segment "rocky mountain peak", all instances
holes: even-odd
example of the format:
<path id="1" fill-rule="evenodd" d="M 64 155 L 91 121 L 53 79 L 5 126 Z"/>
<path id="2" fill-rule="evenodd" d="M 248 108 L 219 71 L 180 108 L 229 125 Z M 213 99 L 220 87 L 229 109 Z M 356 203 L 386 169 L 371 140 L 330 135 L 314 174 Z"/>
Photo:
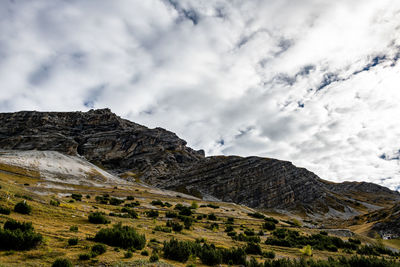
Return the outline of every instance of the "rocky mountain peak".
<path id="1" fill-rule="evenodd" d="M 129 180 L 141 180 L 151 185 L 183 192 L 207 199 L 215 199 L 232 202 L 258 208 L 296 209 L 304 214 L 321 214 L 347 217 L 357 215 L 359 209 L 379 208 L 379 205 L 391 205 L 400 199 L 400 194 L 374 184 L 364 183 L 333 183 L 325 181 L 306 169 L 296 167 L 292 163 L 275 159 L 256 157 L 222 156 L 205 157 L 202 150 L 196 151 L 187 146 L 186 142 L 174 133 L 161 128 L 152 129 L 121 118 L 107 109 L 99 109 L 86 112 L 48 112 L 26 111 L 11 113 L 0 113 L 0 149 L 11 150 L 44 150 L 55 151 L 71 155 L 81 155 L 89 161 Z"/>

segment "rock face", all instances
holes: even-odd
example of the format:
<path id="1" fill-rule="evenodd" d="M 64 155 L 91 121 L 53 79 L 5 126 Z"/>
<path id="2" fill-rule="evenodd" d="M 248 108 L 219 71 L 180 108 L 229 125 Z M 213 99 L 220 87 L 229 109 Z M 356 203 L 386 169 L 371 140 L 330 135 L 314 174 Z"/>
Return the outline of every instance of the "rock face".
<path id="1" fill-rule="evenodd" d="M 127 179 L 140 179 L 158 187 L 180 191 L 202 197 L 215 198 L 259 208 L 297 209 L 307 213 L 323 213 L 355 215 L 357 211 L 356 206 L 348 204 L 358 201 L 366 202 L 378 195 L 385 195 L 385 205 L 392 205 L 394 201 L 400 200 L 400 195 L 386 188 L 371 184 L 350 183 L 336 184 L 325 181 L 306 169 L 297 167 L 289 162 L 272 159 L 256 157 L 219 156 L 205 157 L 203 151 L 196 151 L 186 146 L 186 142 L 173 133 L 161 128 L 150 129 L 141 125 L 122 119 L 107 109 L 84 112 L 30 112 L 4 113 L 0 114 L 0 149 L 25 150 L 51 150 L 84 157 L 91 162 L 101 166 Z M 362 195 L 364 199 L 356 199 L 357 192 Z"/>
<path id="2" fill-rule="evenodd" d="M 380 221 L 374 224 L 374 225 L 371 230 L 377 231 L 384 239 L 400 238 L 400 203 L 396 204 L 392 208 L 384 210 L 383 211 L 379 213 L 383 219 Z"/>
<path id="3" fill-rule="evenodd" d="M 178 169 L 179 165 L 194 162 L 205 157 L 203 151 L 195 151 L 187 147 L 185 141 L 179 138 L 173 133 L 161 128 L 151 129 L 129 121 L 122 119 L 114 114 L 108 109 L 92 110 L 88 112 L 30 112 L 0 113 L 0 148 L 18 150 L 50 150 L 62 152 L 71 155 L 80 155 L 92 162 L 119 173 L 129 170 L 151 176 L 163 174 L 171 170 Z"/>

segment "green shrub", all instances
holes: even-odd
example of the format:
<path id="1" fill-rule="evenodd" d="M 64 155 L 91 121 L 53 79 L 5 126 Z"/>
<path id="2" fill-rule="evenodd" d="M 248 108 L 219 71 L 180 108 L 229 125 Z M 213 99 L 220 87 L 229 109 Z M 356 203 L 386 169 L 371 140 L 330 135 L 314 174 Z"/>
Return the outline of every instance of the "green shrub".
<path id="1" fill-rule="evenodd" d="M 10 208 L 0 206 L 0 214 L 7 215 L 9 215 L 11 213 L 11 209 L 8 209 Z"/>
<path id="2" fill-rule="evenodd" d="M 167 227 L 171 227 L 173 231 L 177 232 L 181 232 L 183 230 L 183 226 L 180 224 L 176 222 L 171 221 L 167 221 L 166 225 Z"/>
<path id="3" fill-rule="evenodd" d="M 248 236 L 255 236 L 255 232 L 251 229 L 245 229 L 244 232 L 245 235 Z"/>
<path id="4" fill-rule="evenodd" d="M 24 201 L 20 201 L 22 202 L 18 202 L 14 207 L 14 211 L 21 214 L 30 214 L 32 209 L 31 206 L 30 206 Z"/>
<path id="5" fill-rule="evenodd" d="M 275 224 L 278 224 L 280 222 L 278 220 L 272 217 L 265 217 L 264 220 L 267 221 L 271 222 Z"/>
<path id="6" fill-rule="evenodd" d="M 3 226 L 4 230 L 9 230 L 13 231 L 18 229 L 24 232 L 27 231 L 33 231 L 34 229 L 31 222 L 19 222 L 15 220 L 11 219 L 8 219 Z"/>
<path id="7" fill-rule="evenodd" d="M 60 205 L 60 201 L 56 200 L 50 200 L 49 204 L 53 206 L 59 206 Z"/>
<path id="8" fill-rule="evenodd" d="M 159 212 L 155 210 L 150 210 L 145 212 L 147 216 L 148 217 L 153 218 L 157 218 L 159 216 Z"/>
<path id="9" fill-rule="evenodd" d="M 95 224 L 107 224 L 111 222 L 105 217 L 104 213 L 98 212 L 92 212 L 94 213 L 90 213 L 88 217 L 89 222 Z"/>
<path id="10" fill-rule="evenodd" d="M 265 218 L 265 215 L 258 212 L 254 212 L 256 213 L 248 213 L 249 216 L 254 218 L 263 219 Z"/>
<path id="11" fill-rule="evenodd" d="M 244 265 L 246 262 L 246 253 L 244 249 L 242 248 L 232 248 L 228 249 L 223 249 L 222 252 L 222 259 L 225 264 L 227 264 L 234 265 L 232 264 L 239 265 Z"/>
<path id="12" fill-rule="evenodd" d="M 214 265 L 221 264 L 222 262 L 223 257 L 222 252 L 221 250 L 214 248 L 216 247 L 212 244 L 213 245 L 204 244 L 201 249 L 201 251 L 199 255 L 200 260 L 201 258 L 202 263 L 208 265 L 212 266 Z"/>
<path id="13" fill-rule="evenodd" d="M 232 224 L 234 223 L 234 218 L 230 217 L 228 219 L 227 217 L 227 222 L 225 223 Z"/>
<path id="14" fill-rule="evenodd" d="M 79 260 L 89 260 L 91 258 L 91 254 L 87 253 L 81 253 L 83 254 L 79 254 L 78 257 Z"/>
<path id="15" fill-rule="evenodd" d="M 154 229 L 155 231 L 159 231 L 167 233 L 171 233 L 172 231 L 173 230 L 169 227 L 158 226 L 160 225 L 156 226 Z"/>
<path id="16" fill-rule="evenodd" d="M 166 211 L 166 217 L 169 218 L 175 218 L 179 215 L 177 213 L 168 211 L 167 213 Z"/>
<path id="17" fill-rule="evenodd" d="M 124 207 L 124 208 L 121 209 L 121 212 L 129 213 L 128 214 L 130 218 L 134 218 L 134 219 L 138 218 L 138 215 L 135 210 Z"/>
<path id="18" fill-rule="evenodd" d="M 154 263 L 154 262 L 158 262 L 159 261 L 159 257 L 157 253 L 152 253 L 152 254 L 149 259 L 149 262 Z"/>
<path id="19" fill-rule="evenodd" d="M 180 210 L 179 215 L 186 216 L 190 216 L 192 215 L 192 211 L 191 208 L 187 207 L 184 207 Z"/>
<path id="20" fill-rule="evenodd" d="M 141 235 L 136 232 L 134 228 L 127 226 L 123 226 L 119 223 L 110 228 L 101 229 L 95 236 L 94 240 L 108 245 L 123 248 L 130 248 L 132 247 L 139 250 L 144 248 L 146 241 L 145 235 Z"/>
<path id="21" fill-rule="evenodd" d="M 137 202 L 127 203 L 123 205 L 126 207 L 131 207 L 131 208 L 135 207 L 140 206 L 140 205 L 139 201 L 135 201 Z"/>
<path id="22" fill-rule="evenodd" d="M 257 243 L 253 242 L 249 242 L 249 244 L 248 242 L 245 248 L 245 251 L 247 254 L 262 255 L 262 251 L 260 245 Z"/>
<path id="23" fill-rule="evenodd" d="M 127 195 L 126 200 L 134 200 L 135 199 L 134 196 L 128 196 Z"/>
<path id="24" fill-rule="evenodd" d="M 151 205 L 155 206 L 159 206 L 164 207 L 164 203 L 160 200 L 153 200 L 151 203 Z"/>
<path id="25" fill-rule="evenodd" d="M 274 259 L 275 257 L 276 256 L 274 251 L 265 251 L 262 253 L 263 257 L 270 259 Z"/>
<path id="26" fill-rule="evenodd" d="M 109 201 L 109 204 L 112 205 L 118 206 L 119 205 L 123 203 L 125 201 L 117 198 L 112 197 Z"/>
<path id="27" fill-rule="evenodd" d="M 148 256 L 149 254 L 149 252 L 145 250 L 144 249 L 141 253 L 142 256 Z"/>
<path id="28" fill-rule="evenodd" d="M 198 209 L 198 207 L 199 207 L 197 202 L 195 201 L 194 200 L 191 204 L 191 207 L 189 208 L 194 209 Z"/>
<path id="29" fill-rule="evenodd" d="M 267 222 L 263 223 L 262 227 L 267 230 L 272 231 L 276 229 L 276 227 L 275 223 L 270 221 L 265 221 Z"/>
<path id="30" fill-rule="evenodd" d="M 125 258 L 132 258 L 133 257 L 133 253 L 131 251 L 127 251 L 124 255 Z"/>
<path id="31" fill-rule="evenodd" d="M 96 244 L 92 246 L 91 251 L 93 256 L 95 256 L 100 255 L 105 253 L 107 249 L 105 245 L 101 244 Z"/>
<path id="32" fill-rule="evenodd" d="M 23 223 L 17 222 L 13 220 L 8 220 L 0 231 L 0 250 L 27 250 L 35 247 L 43 240 L 42 235 L 35 232 L 33 228 L 31 223 Z"/>
<path id="33" fill-rule="evenodd" d="M 74 225 L 75 226 L 71 226 L 69 230 L 72 232 L 78 232 L 78 226 Z"/>
<path id="34" fill-rule="evenodd" d="M 207 217 L 209 220 L 215 220 L 213 221 L 217 220 L 217 218 L 214 213 L 209 214 Z"/>
<path id="35" fill-rule="evenodd" d="M 68 244 L 71 246 L 73 246 L 78 244 L 78 238 L 69 238 L 68 240 Z"/>
<path id="36" fill-rule="evenodd" d="M 240 234 L 235 236 L 231 236 L 232 239 L 235 240 L 239 241 L 250 242 L 259 243 L 261 240 L 259 236 L 246 236 L 245 234 L 241 233 Z"/>
<path id="37" fill-rule="evenodd" d="M 191 254 L 196 254 L 196 251 L 199 250 L 200 245 L 196 243 L 188 241 L 179 241 L 173 238 L 169 241 L 165 241 L 163 245 L 163 249 L 164 257 L 168 259 L 175 260 L 181 262 L 186 262 Z"/>
<path id="38" fill-rule="evenodd" d="M 73 193 L 72 195 L 71 193 L 71 198 L 77 201 L 81 201 L 82 199 L 82 195 L 80 194 Z"/>
<path id="39" fill-rule="evenodd" d="M 73 267 L 73 265 L 69 259 L 64 259 L 58 258 L 60 259 L 57 259 L 53 262 L 52 267 Z"/>

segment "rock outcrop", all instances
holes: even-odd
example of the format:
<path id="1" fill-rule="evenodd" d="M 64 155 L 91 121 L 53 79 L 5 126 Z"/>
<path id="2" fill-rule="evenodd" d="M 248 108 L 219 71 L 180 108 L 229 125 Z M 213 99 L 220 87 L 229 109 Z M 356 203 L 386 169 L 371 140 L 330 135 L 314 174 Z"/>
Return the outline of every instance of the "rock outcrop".
<path id="1" fill-rule="evenodd" d="M 122 119 L 107 109 L 84 112 L 42 112 L 28 111 L 0 114 L 0 149 L 23 150 L 51 150 L 84 157 L 89 161 L 127 179 L 139 179 L 157 187 L 171 189 L 205 198 L 214 198 L 246 205 L 250 207 L 263 208 L 296 209 L 308 214 L 320 213 L 333 215 L 342 214 L 349 216 L 358 214 L 356 207 L 375 199 L 374 206 L 379 208 L 380 202 L 376 203 L 377 195 L 384 196 L 384 206 L 392 205 L 400 199 L 399 193 L 377 185 L 365 183 L 346 183 L 338 184 L 325 181 L 306 169 L 297 167 L 289 162 L 266 158 L 254 157 L 221 156 L 205 157 L 203 151 L 196 151 L 186 146 L 186 142 L 173 133 L 161 128 L 150 129 L 144 126 Z M 357 199 L 358 192 L 362 197 Z"/>

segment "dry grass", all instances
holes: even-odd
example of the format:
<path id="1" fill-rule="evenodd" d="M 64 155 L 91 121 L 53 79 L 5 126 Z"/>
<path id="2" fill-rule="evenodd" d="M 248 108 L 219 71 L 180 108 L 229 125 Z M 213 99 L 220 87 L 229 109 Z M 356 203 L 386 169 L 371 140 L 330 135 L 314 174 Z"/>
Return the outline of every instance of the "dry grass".
<path id="1" fill-rule="evenodd" d="M 200 237 L 220 247 L 245 246 L 244 242 L 233 241 L 224 231 L 226 218 L 231 217 L 235 218 L 234 226 L 237 233 L 242 232 L 246 228 L 253 229 L 257 234 L 264 220 L 251 218 L 247 215 L 252 209 L 231 203 L 213 203 L 221 207 L 216 209 L 208 208 L 198 208 L 195 215 L 213 213 L 218 217 L 219 231 L 213 231 L 206 228 L 209 223 L 206 219 L 196 222 L 190 230 L 184 230 L 180 233 L 167 233 L 154 231 L 155 225 L 165 225 L 166 220 L 165 213 L 173 210 L 173 206 L 169 208 L 153 207 L 151 201 L 158 199 L 164 202 L 168 202 L 174 205 L 179 203 L 190 206 L 193 200 L 180 197 L 152 193 L 149 189 L 133 183 L 128 185 L 111 185 L 102 188 L 76 185 L 67 185 L 60 183 L 51 183 L 52 187 L 44 188 L 42 184 L 49 183 L 39 179 L 34 175 L 27 176 L 17 172 L 8 171 L 0 173 L 0 204 L 11 208 L 26 195 L 33 200 L 26 200 L 32 207 L 32 215 L 23 215 L 12 212 L 10 216 L 0 215 L 0 224 L 4 223 L 9 217 L 21 221 L 31 221 L 36 230 L 44 236 L 44 242 L 37 248 L 29 251 L 21 252 L 0 251 L 0 266 L 49 266 L 58 257 L 68 258 L 76 264 L 103 264 L 107 266 L 115 264 L 131 263 L 138 260 L 147 261 L 149 257 L 140 255 L 140 251 L 135 252 L 132 259 L 124 259 L 125 250 L 116 251 L 111 247 L 107 247 L 107 252 L 94 258 L 98 262 L 78 261 L 78 255 L 89 251 L 94 242 L 87 240 L 87 237 L 93 237 L 98 230 L 111 225 L 96 225 L 88 223 L 87 215 L 93 211 L 101 211 L 107 214 L 119 211 L 123 205 L 117 206 L 96 203 L 94 196 L 108 194 L 113 197 L 125 198 L 129 196 L 134 196 L 136 201 L 140 201 L 140 206 L 134 209 L 139 215 L 139 219 L 133 219 L 114 217 L 108 217 L 112 224 L 119 222 L 135 227 L 139 233 L 145 234 L 148 244 L 145 249 L 151 253 L 152 247 L 157 246 L 162 247 L 162 242 L 173 237 L 183 240 L 195 240 Z M 267 246 L 263 242 L 269 234 L 265 231 L 267 235 L 261 237 L 263 250 L 273 250 L 278 257 L 300 257 L 301 255 L 298 249 L 272 246 Z M 319 251 L 314 251 L 314 257 L 324 259 L 330 256 L 338 256 L 343 254 Z M 201 266 L 199 259 L 192 259 L 184 264 L 161 259 L 164 263 L 176 266 L 186 266 L 189 262 Z M 156 219 L 147 218 L 144 212 L 150 209 L 157 209 L 161 215 Z M 83 195 L 82 201 L 70 202 L 70 193 L 79 193 Z M 79 241 L 77 246 L 69 246 L 67 240 L 72 237 L 77 237 Z M 280 220 L 289 219 L 284 215 L 271 213 L 266 216 L 272 216 Z M 58 207 L 52 206 L 48 203 L 56 198 L 62 204 Z M 72 232 L 68 229 L 72 226 L 78 226 L 78 232 Z M 308 233 L 313 233 L 319 231 L 310 229 L 299 229 Z M 199 200 L 197 205 L 209 204 L 209 202 Z M 362 234 L 364 230 L 360 227 L 356 231 Z M 287 227 L 287 224 L 280 223 L 280 227 Z M 148 242 L 155 238 L 158 243 Z M 86 199 L 85 195 L 90 195 L 90 199 Z M 133 201 L 125 201 L 129 203 Z"/>

